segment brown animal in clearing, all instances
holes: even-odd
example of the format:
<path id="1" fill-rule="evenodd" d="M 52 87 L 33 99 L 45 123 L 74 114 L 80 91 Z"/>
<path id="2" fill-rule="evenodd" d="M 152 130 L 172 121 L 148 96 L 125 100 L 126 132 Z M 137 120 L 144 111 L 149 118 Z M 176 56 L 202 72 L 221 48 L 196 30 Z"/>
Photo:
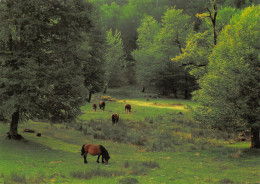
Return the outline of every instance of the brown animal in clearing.
<path id="1" fill-rule="evenodd" d="M 94 110 L 95 112 L 97 108 L 97 107 L 96 103 L 94 103 L 93 102 L 92 107 Z"/>
<path id="2" fill-rule="evenodd" d="M 36 134 L 36 136 L 41 137 L 41 133 L 40 132 Z"/>
<path id="3" fill-rule="evenodd" d="M 114 124 L 118 122 L 119 120 L 119 115 L 117 113 L 113 113 L 112 116 L 112 123 Z"/>
<path id="4" fill-rule="evenodd" d="M 36 132 L 34 131 L 36 130 L 26 128 L 26 129 L 23 130 L 23 132 L 32 133 Z"/>
<path id="5" fill-rule="evenodd" d="M 105 108 L 105 103 L 106 102 L 103 101 L 99 102 L 99 108 L 103 110 L 104 112 Z"/>
<path id="6" fill-rule="evenodd" d="M 125 112 L 131 112 L 131 105 L 130 104 L 126 104 L 125 107 Z"/>
<path id="7" fill-rule="evenodd" d="M 104 163 L 108 164 L 108 161 L 110 158 L 108 151 L 106 150 L 104 146 L 100 145 L 86 144 L 85 143 L 82 147 L 81 152 L 81 154 L 84 158 L 84 163 L 87 163 L 87 155 L 88 153 L 94 156 L 98 155 L 97 162 L 98 164 L 99 162 L 100 154 L 102 157 L 102 163 Z"/>

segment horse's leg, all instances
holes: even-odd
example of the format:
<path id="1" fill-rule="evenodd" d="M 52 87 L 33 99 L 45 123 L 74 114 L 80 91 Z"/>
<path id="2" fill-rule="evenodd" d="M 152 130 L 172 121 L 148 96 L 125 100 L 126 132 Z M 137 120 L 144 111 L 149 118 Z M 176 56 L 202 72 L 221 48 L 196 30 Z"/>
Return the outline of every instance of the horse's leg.
<path id="1" fill-rule="evenodd" d="M 84 163 L 88 163 L 86 158 L 87 156 L 87 152 L 84 156 Z"/>
<path id="2" fill-rule="evenodd" d="M 103 155 L 102 156 L 102 163 L 105 163 Z"/>
<path id="3" fill-rule="evenodd" d="M 100 154 L 99 156 L 98 154 L 97 163 L 99 163 Z"/>

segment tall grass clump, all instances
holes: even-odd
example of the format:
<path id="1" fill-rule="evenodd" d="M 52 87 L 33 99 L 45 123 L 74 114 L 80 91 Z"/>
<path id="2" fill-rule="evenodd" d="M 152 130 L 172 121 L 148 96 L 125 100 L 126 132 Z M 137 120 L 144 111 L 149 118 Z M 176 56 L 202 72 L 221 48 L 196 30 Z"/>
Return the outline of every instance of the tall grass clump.
<path id="1" fill-rule="evenodd" d="M 97 168 L 92 170 L 86 171 L 81 171 L 83 170 L 75 171 L 70 172 L 70 176 L 74 178 L 85 179 L 91 179 L 93 177 L 111 177 L 123 175 L 124 173 L 121 171 L 114 170 L 110 171 L 102 169 Z"/>
<path id="2" fill-rule="evenodd" d="M 143 164 L 142 165 L 148 168 L 152 168 L 150 169 L 156 168 L 160 168 L 160 166 L 157 162 L 151 161 L 145 161 L 141 163 Z"/>
<path id="3" fill-rule="evenodd" d="M 129 177 L 128 177 L 118 180 L 118 183 L 121 184 L 134 184 L 139 183 L 137 179 L 135 178 Z"/>
<path id="4" fill-rule="evenodd" d="M 28 183 L 25 175 L 24 174 L 13 172 L 15 173 L 11 173 L 10 176 L 5 176 L 4 180 L 4 184 L 10 184 L 17 183 L 26 184 Z"/>

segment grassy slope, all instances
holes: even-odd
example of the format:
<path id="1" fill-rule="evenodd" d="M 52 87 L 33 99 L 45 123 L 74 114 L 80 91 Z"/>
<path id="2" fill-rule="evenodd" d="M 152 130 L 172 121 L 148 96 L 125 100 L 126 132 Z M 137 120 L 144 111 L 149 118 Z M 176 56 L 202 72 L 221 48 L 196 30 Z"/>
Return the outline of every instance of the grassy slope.
<path id="1" fill-rule="evenodd" d="M 26 140 L 19 142 L 5 139 L 5 133 L 8 129 L 7 125 L 0 125 L 0 183 L 20 183 L 24 182 L 31 183 L 86 183 L 85 179 L 78 179 L 71 177 L 70 173 L 84 171 L 98 170 L 102 169 L 107 173 L 112 172 L 112 177 L 93 177 L 86 182 L 89 183 L 115 183 L 123 178 L 131 177 L 136 179 L 141 183 L 224 183 L 230 181 L 237 183 L 260 183 L 260 165 L 259 150 L 248 150 L 249 143 L 238 143 L 221 147 L 201 150 L 189 150 L 187 151 L 179 149 L 175 152 L 145 152 L 142 147 L 102 140 L 97 140 L 90 136 L 85 136 L 80 132 L 73 129 L 66 129 L 64 125 L 56 125 L 52 126 L 46 123 L 34 122 L 28 122 L 18 126 L 21 133 L 23 128 L 32 128 L 42 133 L 43 137 L 36 137 L 35 134 L 23 133 Z M 129 123 L 139 121 L 143 121 L 148 117 L 155 117 L 159 115 L 171 116 L 171 113 L 175 112 L 174 109 L 156 107 L 156 105 L 143 106 L 141 105 L 146 99 L 132 98 L 128 100 L 139 100 L 139 105 L 133 105 L 133 113 L 129 114 L 125 114 L 123 109 L 124 103 L 118 102 L 108 102 L 107 108 L 104 112 L 98 111 L 94 113 L 89 104 L 82 108 L 84 113 L 81 117 L 82 122 L 87 123 L 90 119 L 101 118 L 107 123 L 111 123 L 110 116 L 111 112 L 118 112 L 121 119 L 130 119 Z M 112 159 L 108 166 L 95 163 L 97 157 L 88 156 L 89 164 L 83 164 L 83 160 L 80 156 L 81 145 L 85 143 L 103 144 L 108 150 Z M 163 99 L 154 101 L 150 100 L 149 103 L 166 104 L 172 104 L 181 103 L 187 105 L 193 105 L 188 101 L 181 101 Z M 148 168 L 139 165 L 145 161 L 152 161 L 159 164 L 161 168 Z M 115 90 L 114 93 L 108 94 L 122 99 L 121 93 Z M 180 108 L 175 110 L 180 113 Z M 126 168 L 126 162 L 130 164 Z M 95 99 L 98 101 L 98 94 Z M 181 111 L 186 114 L 186 110 Z M 115 95 L 116 91 L 119 95 Z"/>

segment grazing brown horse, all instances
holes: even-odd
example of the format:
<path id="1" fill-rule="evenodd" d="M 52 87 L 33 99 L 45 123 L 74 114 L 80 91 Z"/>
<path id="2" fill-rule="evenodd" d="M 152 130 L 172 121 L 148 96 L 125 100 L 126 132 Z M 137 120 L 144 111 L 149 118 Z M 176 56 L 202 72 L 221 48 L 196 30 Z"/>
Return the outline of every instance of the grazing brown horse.
<path id="1" fill-rule="evenodd" d="M 104 112 L 105 107 L 105 103 L 106 102 L 103 101 L 99 102 L 99 108 L 103 110 Z"/>
<path id="2" fill-rule="evenodd" d="M 131 112 L 131 105 L 130 104 L 126 104 L 125 107 L 125 112 Z"/>
<path id="3" fill-rule="evenodd" d="M 93 102 L 92 107 L 94 110 L 95 112 L 97 108 L 97 107 L 96 103 L 94 103 Z"/>
<path id="4" fill-rule="evenodd" d="M 104 163 L 108 164 L 108 161 L 110 158 L 108 151 L 101 145 L 85 144 L 82 147 L 81 154 L 84 158 L 84 163 L 88 163 L 86 158 L 88 153 L 94 156 L 98 155 L 97 162 L 98 164 L 99 162 L 100 155 L 102 155 L 102 163 Z"/>
<path id="5" fill-rule="evenodd" d="M 119 115 L 117 113 L 113 113 L 112 116 L 112 123 L 114 124 L 118 122 L 119 120 Z"/>

